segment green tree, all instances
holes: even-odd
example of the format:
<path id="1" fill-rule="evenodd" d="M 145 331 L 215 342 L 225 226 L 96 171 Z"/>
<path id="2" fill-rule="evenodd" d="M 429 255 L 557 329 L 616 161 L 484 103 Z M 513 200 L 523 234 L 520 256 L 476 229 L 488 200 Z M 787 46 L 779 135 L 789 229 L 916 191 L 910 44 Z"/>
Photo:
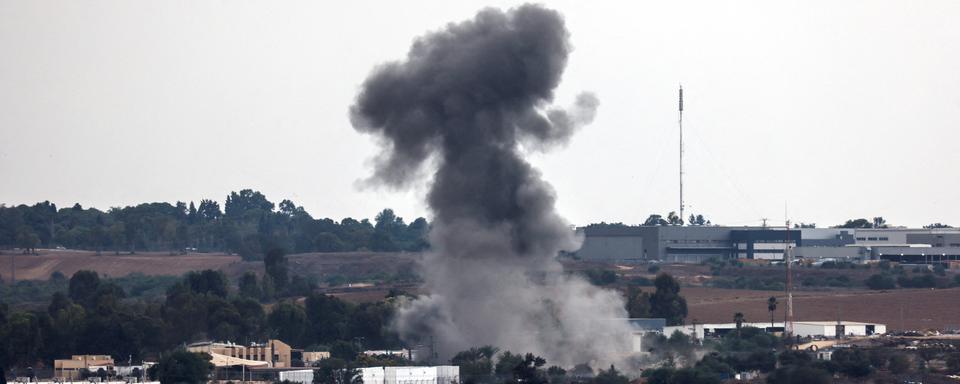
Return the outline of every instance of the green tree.
<path id="1" fill-rule="evenodd" d="M 187 273 L 185 280 L 193 292 L 200 294 L 209 294 L 225 298 L 228 293 L 228 281 L 223 272 L 208 269 L 200 272 L 192 271 Z"/>
<path id="2" fill-rule="evenodd" d="M 161 384 L 173 383 L 180 384 L 198 384 L 207 382 L 212 368 L 211 359 L 211 355 L 204 353 L 195 353 L 181 350 L 169 354 L 160 359 L 156 367 L 156 376 Z"/>
<path id="3" fill-rule="evenodd" d="M 337 340 L 330 347 L 330 357 L 335 358 L 342 359 L 346 361 L 353 361 L 357 356 L 360 352 L 356 345 L 352 343 L 341 340 Z"/>
<path id="4" fill-rule="evenodd" d="M 775 326 L 774 325 L 774 314 L 777 308 L 778 302 L 777 303 L 777 298 L 773 296 L 772 296 L 768 298 L 767 303 L 767 308 L 770 315 L 771 323 L 771 327 Z"/>
<path id="5" fill-rule="evenodd" d="M 359 370 L 352 366 L 342 359 L 332 357 L 320 361 L 314 374 L 313 384 L 363 384 L 362 377 Z"/>
<path id="6" fill-rule="evenodd" d="M 630 318 L 645 318 L 650 317 L 651 308 L 650 301 L 651 295 L 635 287 L 629 287 L 627 293 L 626 309 Z"/>
<path id="7" fill-rule="evenodd" d="M 6 322 L 6 337 L 3 343 L 9 351 L 10 362 L 14 364 L 32 364 L 37 361 L 43 348 L 43 340 L 40 319 L 35 313 L 17 311 L 10 314 Z"/>
<path id="8" fill-rule="evenodd" d="M 267 252 L 264 262 L 266 272 L 271 278 L 275 288 L 279 291 L 283 291 L 286 287 L 288 280 L 288 265 L 286 257 L 286 252 L 280 248 L 273 248 Z"/>
<path id="9" fill-rule="evenodd" d="M 119 221 L 112 224 L 108 230 L 108 234 L 111 240 L 114 250 L 114 255 L 119 255 L 120 250 L 126 238 L 125 233 L 125 224 Z"/>
<path id="10" fill-rule="evenodd" d="M 662 215 L 656 214 L 650 214 L 643 224 L 645 226 L 662 226 L 670 224 L 667 220 L 663 219 Z"/>
<path id="11" fill-rule="evenodd" d="M 669 212 L 667 218 L 667 222 L 671 225 L 683 225 L 683 218 L 679 217 L 674 211 L 670 211 L 672 212 Z"/>
<path id="12" fill-rule="evenodd" d="M 523 356 L 518 354 L 514 354 L 509 351 L 504 351 L 499 357 L 494 369 L 495 374 L 502 377 L 512 375 L 513 368 L 522 363 L 523 359 Z"/>
<path id="13" fill-rule="evenodd" d="M 541 357 L 533 355 L 532 353 L 527 353 L 516 366 L 513 367 L 513 377 L 515 381 L 519 383 L 540 384 L 548 384 L 546 373 L 542 368 L 546 364 L 546 360 Z"/>
<path id="14" fill-rule="evenodd" d="M 17 246 L 21 249 L 24 254 L 36 254 L 36 248 L 40 245 L 41 241 L 39 237 L 30 226 L 23 225 L 17 230 L 16 240 Z"/>
<path id="15" fill-rule="evenodd" d="M 256 298 L 235 298 L 232 302 L 233 307 L 236 308 L 241 320 L 239 329 L 240 339 L 244 344 L 255 341 L 260 340 L 264 337 L 264 331 L 266 327 L 266 315 L 262 307 Z"/>
<path id="16" fill-rule="evenodd" d="M 70 280 L 68 293 L 70 298 L 75 302 L 79 303 L 85 307 L 91 307 L 93 304 L 93 299 L 96 295 L 100 287 L 100 280 L 97 272 L 86 270 L 81 270 L 74 273 Z"/>
<path id="17" fill-rule="evenodd" d="M 719 384 L 720 380 L 718 376 L 712 374 L 695 368 L 683 368 L 679 369 L 667 368 L 659 368 L 650 370 L 644 371 L 643 375 L 647 377 L 647 384 Z"/>
<path id="18" fill-rule="evenodd" d="M 886 274 L 874 274 L 864 281 L 864 283 L 869 289 L 874 290 L 887 290 L 896 288 L 896 283 L 894 279 L 890 275 Z"/>
<path id="19" fill-rule="evenodd" d="M 259 300 L 262 297 L 263 293 L 257 280 L 256 273 L 248 271 L 242 275 L 238 283 L 239 293 L 240 296 Z"/>
<path id="20" fill-rule="evenodd" d="M 836 228 L 872 228 L 874 223 L 864 218 L 860 218 L 858 219 L 854 219 L 848 220 L 843 224 L 836 226 Z"/>
<path id="21" fill-rule="evenodd" d="M 668 325 L 678 325 L 682 323 L 687 314 L 687 304 L 685 298 L 679 295 L 680 288 L 679 282 L 669 275 L 665 273 L 661 273 L 654 281 L 654 285 L 657 289 L 650 299 L 651 311 L 652 316 L 665 318 Z"/>
<path id="22" fill-rule="evenodd" d="M 786 366 L 776 370 L 767 377 L 767 384 L 827 384 L 832 383 L 832 378 L 828 371 L 808 366 Z"/>
<path id="23" fill-rule="evenodd" d="M 278 338 L 296 346 L 304 346 L 303 337 L 307 328 L 307 318 L 302 307 L 293 303 L 287 302 L 281 302 L 270 313 L 267 318 L 268 325 L 272 333 Z"/>
<path id="24" fill-rule="evenodd" d="M 249 211 L 256 210 L 262 212 L 271 212 L 274 208 L 274 203 L 270 202 L 263 194 L 258 191 L 254 191 L 250 189 L 244 189 L 239 192 L 233 192 L 228 196 L 224 206 L 225 216 L 241 217 Z"/>
<path id="25" fill-rule="evenodd" d="M 896 353 L 891 355 L 888 361 L 888 368 L 892 373 L 897 374 L 902 374 L 908 372 L 910 369 L 911 364 L 909 358 L 905 355 L 901 353 Z"/>
<path id="26" fill-rule="evenodd" d="M 867 354 L 861 349 L 850 348 L 848 349 L 838 349 L 832 354 L 831 359 L 837 366 L 840 372 L 848 376 L 857 378 L 867 376 L 873 371 Z"/>
<path id="27" fill-rule="evenodd" d="M 338 252 L 346 250 L 347 248 L 343 241 L 336 234 L 328 232 L 321 232 L 316 236 L 315 245 L 316 250 L 320 252 Z"/>
<path id="28" fill-rule="evenodd" d="M 493 371 L 493 359 L 498 351 L 496 347 L 489 346 L 477 347 L 456 353 L 451 360 L 451 364 L 459 366 L 461 375 L 464 383 L 472 383 L 484 381 L 490 376 Z"/>
<path id="29" fill-rule="evenodd" d="M 734 315 L 734 321 L 736 325 L 737 334 L 738 338 L 741 337 L 741 331 L 744 320 L 744 314 L 740 312 L 736 312 Z"/>
<path id="30" fill-rule="evenodd" d="M 313 294 L 308 296 L 305 302 L 306 314 L 313 332 L 312 341 L 320 343 L 331 343 L 337 340 L 342 340 L 348 337 L 348 329 L 350 321 L 350 309 L 349 305 L 336 297 L 320 294 Z"/>

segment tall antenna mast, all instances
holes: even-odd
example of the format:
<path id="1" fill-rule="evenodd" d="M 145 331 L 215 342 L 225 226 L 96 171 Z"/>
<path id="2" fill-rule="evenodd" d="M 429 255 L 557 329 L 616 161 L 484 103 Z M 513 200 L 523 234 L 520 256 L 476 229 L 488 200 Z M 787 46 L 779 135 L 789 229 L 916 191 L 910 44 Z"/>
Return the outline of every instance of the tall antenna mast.
<path id="1" fill-rule="evenodd" d="M 679 115 L 678 122 L 680 139 L 679 142 L 679 200 L 680 204 L 679 209 L 679 217 L 681 221 L 685 220 L 684 211 L 685 206 L 683 196 L 683 139 L 682 119 L 683 107 L 683 94 L 682 85 L 679 86 Z"/>
<path id="2" fill-rule="evenodd" d="M 791 271 L 793 259 L 793 248 L 790 244 L 790 222 L 788 218 L 785 222 L 785 236 L 786 240 L 784 257 L 786 273 L 786 286 L 785 288 L 787 296 L 786 316 L 784 327 L 784 332 L 787 337 L 792 337 L 794 331 L 793 320 L 794 320 L 792 291 L 793 291 L 792 273 Z M 786 215 L 786 207 L 785 209 L 785 217 Z"/>

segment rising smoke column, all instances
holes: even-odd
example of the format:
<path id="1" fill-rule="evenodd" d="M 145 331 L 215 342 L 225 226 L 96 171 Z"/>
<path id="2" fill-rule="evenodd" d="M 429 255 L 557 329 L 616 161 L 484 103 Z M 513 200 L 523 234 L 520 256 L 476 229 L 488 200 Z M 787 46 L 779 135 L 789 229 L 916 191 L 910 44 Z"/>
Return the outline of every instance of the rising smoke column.
<path id="1" fill-rule="evenodd" d="M 626 318 L 621 295 L 594 287 L 579 278 L 565 276 L 555 257 L 560 250 L 576 250 L 580 244 L 568 225 L 554 210 L 554 191 L 522 156 L 523 150 L 544 150 L 567 141 L 578 126 L 591 122 L 599 101 L 591 94 L 581 94 L 569 110 L 550 106 L 571 48 L 561 14 L 538 6 L 527 5 L 506 11 L 484 9 L 473 18 L 416 39 L 405 60 L 387 63 L 376 68 L 364 83 L 350 114 L 355 130 L 378 137 L 383 151 L 376 161 L 372 182 L 394 187 L 404 187 L 435 167 L 427 202 L 434 215 L 430 237 L 432 249 L 421 264 L 428 294 L 414 301 L 400 311 L 395 324 L 406 340 L 431 340 L 442 359 L 466 348 L 490 344 L 510 351 L 539 353 L 552 363 L 611 362 L 629 346 L 629 332 L 625 322 L 612 320 Z"/>

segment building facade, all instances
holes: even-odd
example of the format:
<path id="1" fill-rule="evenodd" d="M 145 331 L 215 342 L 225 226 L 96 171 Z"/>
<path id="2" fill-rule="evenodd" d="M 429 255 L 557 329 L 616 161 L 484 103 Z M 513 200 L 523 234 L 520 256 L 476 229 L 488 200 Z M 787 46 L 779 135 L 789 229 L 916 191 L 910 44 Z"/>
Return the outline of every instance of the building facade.
<path id="1" fill-rule="evenodd" d="M 696 263 L 712 258 L 732 258 L 782 260 L 786 248 L 793 247 L 795 257 L 807 259 L 831 259 L 842 261 L 891 260 L 913 263 L 930 263 L 960 260 L 960 228 L 935 229 L 881 228 L 877 229 L 817 228 L 790 229 L 769 227 L 674 226 L 593 225 L 576 230 L 584 239 L 581 248 L 572 255 L 583 260 L 631 263 L 657 260 L 665 262 Z"/>
<path id="2" fill-rule="evenodd" d="M 66 380 L 78 380 L 82 378 L 82 372 L 90 372 L 102 367 L 107 370 L 114 365 L 114 360 L 109 355 L 74 355 L 69 359 L 62 359 L 54 360 L 54 373 L 55 377 L 62 378 Z"/>
<path id="3" fill-rule="evenodd" d="M 293 349 L 287 344 L 279 340 L 271 339 L 264 343 L 252 343 L 247 346 L 231 343 L 201 342 L 188 345 L 187 350 L 192 352 L 207 353 L 211 355 L 215 361 L 222 361 L 224 365 L 243 365 L 250 366 L 262 364 L 250 364 L 243 361 L 262 362 L 268 367 L 275 368 L 287 368 L 292 366 L 294 360 L 302 361 L 302 350 Z"/>

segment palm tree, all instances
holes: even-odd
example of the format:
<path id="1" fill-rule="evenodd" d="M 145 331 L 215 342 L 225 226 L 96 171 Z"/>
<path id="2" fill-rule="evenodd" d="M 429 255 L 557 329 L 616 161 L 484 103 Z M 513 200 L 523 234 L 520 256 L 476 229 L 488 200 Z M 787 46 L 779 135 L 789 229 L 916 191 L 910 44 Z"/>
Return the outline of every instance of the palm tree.
<path id="1" fill-rule="evenodd" d="M 778 302 L 777 301 L 776 297 L 772 296 L 768 298 L 767 305 L 768 312 L 770 313 L 771 325 L 771 329 L 774 325 L 774 311 L 776 311 Z"/>
<path id="2" fill-rule="evenodd" d="M 744 321 L 744 314 L 740 312 L 736 312 L 734 315 L 734 320 L 736 324 L 737 335 L 739 339 L 740 338 L 742 325 Z"/>

